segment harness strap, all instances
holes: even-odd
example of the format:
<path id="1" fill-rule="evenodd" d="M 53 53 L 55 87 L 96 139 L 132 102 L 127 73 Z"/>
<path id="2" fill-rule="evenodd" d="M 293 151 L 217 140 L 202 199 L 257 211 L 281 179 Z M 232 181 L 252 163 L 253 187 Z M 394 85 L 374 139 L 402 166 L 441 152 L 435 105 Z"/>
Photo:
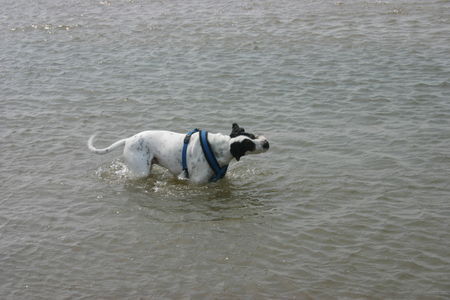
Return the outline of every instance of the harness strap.
<path id="1" fill-rule="evenodd" d="M 227 171 L 228 165 L 225 166 L 221 168 L 212 150 L 207 138 L 208 136 L 208 132 L 206 131 L 201 130 L 200 133 L 200 140 L 203 152 L 208 163 L 215 174 L 209 181 L 214 182 L 224 177 Z"/>
<path id="2" fill-rule="evenodd" d="M 185 135 L 182 151 L 182 167 L 185 174 L 188 179 L 189 175 L 187 164 L 187 148 L 191 137 L 193 133 L 199 132 L 201 148 L 209 165 L 215 174 L 210 180 L 210 182 L 214 182 L 224 177 L 227 171 L 228 165 L 221 168 L 213 152 L 208 140 L 208 132 L 206 131 L 200 130 L 196 128 Z"/>
<path id="3" fill-rule="evenodd" d="M 189 178 L 189 174 L 187 164 L 187 150 L 191 135 L 199 131 L 199 129 L 195 128 L 195 129 L 187 133 L 184 139 L 184 142 L 182 150 L 182 165 L 183 171 L 184 171 L 187 178 Z"/>

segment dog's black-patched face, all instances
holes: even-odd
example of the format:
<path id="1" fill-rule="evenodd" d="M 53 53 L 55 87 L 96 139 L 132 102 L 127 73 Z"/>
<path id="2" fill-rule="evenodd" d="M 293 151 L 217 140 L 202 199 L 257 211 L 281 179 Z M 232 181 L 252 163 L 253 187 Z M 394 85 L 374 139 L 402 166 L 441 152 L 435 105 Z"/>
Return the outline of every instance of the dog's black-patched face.
<path id="1" fill-rule="evenodd" d="M 239 161 L 241 157 L 247 154 L 255 154 L 265 152 L 269 149 L 269 143 L 267 139 L 263 136 L 257 136 L 251 133 L 247 133 L 244 128 L 240 127 L 237 123 L 233 123 L 232 127 L 232 131 L 230 135 L 231 139 L 230 146 L 230 151 L 233 156 Z"/>

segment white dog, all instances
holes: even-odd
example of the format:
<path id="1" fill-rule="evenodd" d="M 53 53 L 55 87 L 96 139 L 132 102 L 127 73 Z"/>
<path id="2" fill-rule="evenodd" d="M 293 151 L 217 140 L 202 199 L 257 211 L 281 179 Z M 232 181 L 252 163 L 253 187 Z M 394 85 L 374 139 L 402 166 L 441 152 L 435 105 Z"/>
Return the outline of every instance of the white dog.
<path id="1" fill-rule="evenodd" d="M 89 149 L 96 154 L 105 154 L 119 147 L 124 146 L 123 154 L 128 167 L 137 177 L 147 177 L 150 173 L 153 164 L 157 164 L 168 169 L 173 174 L 181 178 L 187 178 L 196 183 L 205 183 L 209 181 L 216 181 L 224 176 L 228 165 L 233 158 L 239 161 L 241 157 L 247 154 L 253 154 L 265 152 L 269 149 L 269 141 L 263 136 L 256 136 L 250 133 L 246 133 L 244 129 L 233 123 L 231 135 L 215 134 L 209 134 L 205 131 L 194 130 L 186 135 L 167 131 L 143 131 L 131 137 L 120 140 L 106 148 L 98 149 L 93 146 L 95 135 L 91 136 L 88 142 Z"/>

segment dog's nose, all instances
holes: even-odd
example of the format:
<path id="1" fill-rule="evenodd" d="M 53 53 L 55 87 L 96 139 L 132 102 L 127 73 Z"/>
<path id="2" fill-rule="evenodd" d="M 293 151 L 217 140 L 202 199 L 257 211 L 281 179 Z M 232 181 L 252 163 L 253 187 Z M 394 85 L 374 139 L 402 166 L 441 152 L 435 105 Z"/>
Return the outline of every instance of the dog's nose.
<path id="1" fill-rule="evenodd" d="M 266 139 L 266 141 L 264 141 L 262 145 L 263 149 L 269 149 L 269 143 Z"/>

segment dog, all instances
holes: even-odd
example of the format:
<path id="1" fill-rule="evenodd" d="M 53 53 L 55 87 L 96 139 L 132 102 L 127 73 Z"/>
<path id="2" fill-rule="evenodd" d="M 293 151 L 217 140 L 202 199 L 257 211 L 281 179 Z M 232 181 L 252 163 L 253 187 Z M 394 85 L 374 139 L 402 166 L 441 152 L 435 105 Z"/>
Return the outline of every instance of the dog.
<path id="1" fill-rule="evenodd" d="M 202 184 L 222 178 L 225 174 L 228 165 L 233 158 L 239 161 L 242 156 L 249 154 L 265 153 L 269 148 L 269 141 L 263 136 L 257 136 L 247 132 L 236 123 L 232 123 L 231 135 L 215 134 L 195 130 L 187 134 L 156 130 L 144 131 L 128 138 L 122 139 L 103 149 L 97 149 L 93 145 L 96 134 L 90 137 L 87 144 L 90 151 L 97 154 L 105 154 L 123 146 L 123 156 L 128 167 L 137 179 L 149 176 L 153 165 L 157 164 L 169 170 L 169 172 L 181 179 L 188 179 L 195 183 Z M 216 174 L 221 172 L 224 174 Z"/>

